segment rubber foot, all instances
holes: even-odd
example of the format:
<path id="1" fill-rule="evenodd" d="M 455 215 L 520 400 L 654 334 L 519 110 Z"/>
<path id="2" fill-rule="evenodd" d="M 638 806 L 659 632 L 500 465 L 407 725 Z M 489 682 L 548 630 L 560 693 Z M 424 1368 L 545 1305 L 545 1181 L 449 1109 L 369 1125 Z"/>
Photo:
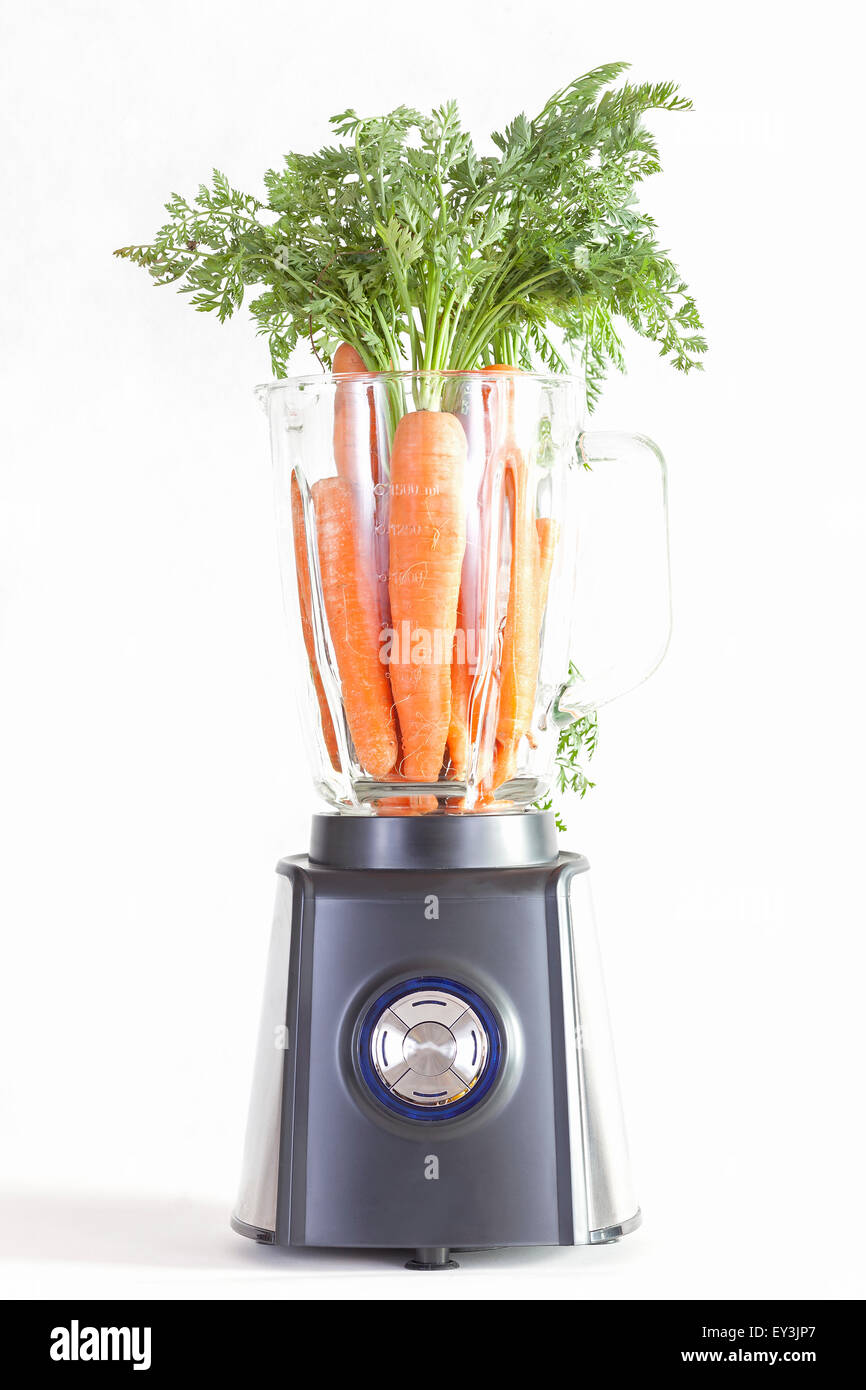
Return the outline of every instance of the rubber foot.
<path id="1" fill-rule="evenodd" d="M 409 1270 L 422 1271 L 451 1270 L 460 1268 L 457 1260 L 449 1259 L 444 1262 L 436 1262 L 432 1263 L 424 1262 L 412 1259 L 405 1263 L 405 1268 Z"/>
<path id="2" fill-rule="evenodd" d="M 428 1271 L 459 1268 L 457 1262 L 450 1257 L 450 1249 L 446 1247 L 420 1247 L 415 1249 L 415 1257 L 406 1263 L 406 1269 Z"/>

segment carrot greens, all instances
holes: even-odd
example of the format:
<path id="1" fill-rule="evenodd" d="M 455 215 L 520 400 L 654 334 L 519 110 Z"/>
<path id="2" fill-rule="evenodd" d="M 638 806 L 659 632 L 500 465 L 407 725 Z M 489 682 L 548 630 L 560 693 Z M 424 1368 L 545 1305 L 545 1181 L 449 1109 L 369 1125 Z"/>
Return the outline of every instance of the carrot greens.
<path id="1" fill-rule="evenodd" d="M 696 303 L 673 262 L 658 243 L 654 221 L 635 204 L 638 185 L 661 168 L 656 142 L 644 119 L 651 111 L 688 111 L 690 104 L 672 83 L 616 85 L 628 65 L 617 63 L 595 69 L 555 94 L 534 119 L 521 115 L 492 137 L 496 154 L 478 154 L 452 102 L 427 116 L 403 106 L 380 118 L 365 120 L 349 109 L 331 121 L 337 141 L 313 154 L 288 154 L 283 168 L 266 172 L 264 199 L 236 191 L 219 171 L 191 200 L 174 194 L 167 205 L 168 220 L 150 244 L 122 247 L 116 254 L 146 267 L 157 284 L 176 283 L 197 310 L 229 318 L 247 298 L 259 332 L 268 339 L 274 373 L 283 377 L 292 350 L 306 337 L 326 364 L 343 340 L 359 352 L 370 369 L 471 369 L 491 360 L 564 372 L 577 357 L 585 371 L 591 403 L 609 366 L 623 368 L 623 325 L 658 343 L 661 353 L 683 372 L 699 365 L 705 347 Z"/>
<path id="2" fill-rule="evenodd" d="M 597 711 L 581 716 L 560 731 L 555 762 L 555 788 L 559 795 L 558 803 L 551 794 L 544 798 L 537 804 L 540 809 L 554 812 L 557 828 L 561 831 L 567 830 L 562 808 L 567 794 L 575 794 L 581 799 L 596 785 L 589 778 L 584 764 L 590 761 L 596 752 L 598 737 L 598 720 Z M 569 663 L 569 678 L 573 680 L 579 673 L 573 663 Z"/>

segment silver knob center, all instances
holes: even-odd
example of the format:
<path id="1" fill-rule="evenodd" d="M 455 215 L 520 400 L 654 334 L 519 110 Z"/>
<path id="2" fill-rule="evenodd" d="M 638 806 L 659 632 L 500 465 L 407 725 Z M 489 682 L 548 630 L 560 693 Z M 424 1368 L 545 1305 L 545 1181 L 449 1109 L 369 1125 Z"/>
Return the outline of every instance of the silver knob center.
<path id="1" fill-rule="evenodd" d="M 457 1045 L 454 1037 L 448 1028 L 436 1021 L 426 1021 L 416 1025 L 407 1032 L 403 1042 L 403 1056 L 408 1066 L 416 1073 L 427 1077 L 439 1076 L 448 1071 L 456 1057 Z"/>

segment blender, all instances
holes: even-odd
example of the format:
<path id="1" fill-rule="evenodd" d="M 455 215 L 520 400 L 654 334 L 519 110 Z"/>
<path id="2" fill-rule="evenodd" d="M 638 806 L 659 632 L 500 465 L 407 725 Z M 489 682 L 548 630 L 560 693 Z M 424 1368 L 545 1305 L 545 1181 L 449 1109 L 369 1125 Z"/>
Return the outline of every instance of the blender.
<path id="1" fill-rule="evenodd" d="M 326 808 L 313 813 L 308 852 L 281 860 L 241 1180 L 232 1228 L 261 1243 L 294 1246 L 387 1248 L 408 1253 L 411 1269 L 448 1269 L 462 1248 L 609 1244 L 635 1228 L 641 1217 L 631 1178 L 585 858 L 559 848 L 550 790 L 571 771 L 560 734 L 654 671 L 668 646 L 670 610 L 665 464 L 657 447 L 639 436 L 584 431 L 581 381 L 491 369 L 473 372 L 402 372 L 294 378 L 260 388 L 270 424 L 284 593 L 299 674 L 299 706 L 315 789 Z"/>

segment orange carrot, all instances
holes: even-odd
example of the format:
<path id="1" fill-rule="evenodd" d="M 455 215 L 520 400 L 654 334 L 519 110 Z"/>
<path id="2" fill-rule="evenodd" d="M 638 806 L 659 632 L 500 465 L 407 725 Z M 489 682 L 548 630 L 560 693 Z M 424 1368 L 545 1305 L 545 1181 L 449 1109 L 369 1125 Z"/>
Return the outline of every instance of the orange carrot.
<path id="1" fill-rule="evenodd" d="M 510 447 L 516 445 L 516 408 L 514 382 L 508 381 L 501 387 L 489 387 L 487 400 L 488 430 L 492 442 L 502 447 Z M 480 370 L 481 374 L 499 373 L 515 377 L 520 375 L 520 369 L 504 364 L 493 364 Z M 491 398 L 495 391 L 495 400 Z"/>
<path id="2" fill-rule="evenodd" d="M 460 589 L 451 674 L 452 701 L 448 743 L 452 778 L 464 782 L 468 776 L 471 751 L 479 736 L 479 725 L 495 726 L 495 707 L 490 706 L 498 697 L 498 687 L 493 683 L 484 694 L 484 709 L 480 708 L 479 695 L 475 688 L 482 651 L 485 646 L 486 594 L 491 541 L 489 533 L 493 508 L 493 423 L 491 415 L 491 385 L 483 383 L 480 392 L 480 410 L 459 416 L 467 437 L 468 459 L 473 476 L 479 479 L 477 500 L 468 499 L 466 520 L 467 534 Z M 489 747 L 482 749 L 474 770 L 476 779 L 482 783 L 489 770 L 493 741 L 488 739 Z"/>
<path id="3" fill-rule="evenodd" d="M 537 616 L 537 627 L 540 659 L 541 634 L 545 615 L 555 550 L 559 538 L 560 530 L 558 521 L 550 517 L 539 517 L 536 522 L 539 547 L 539 566 L 536 590 Z M 537 746 L 530 732 L 528 736 L 532 747 Z"/>
<path id="4" fill-rule="evenodd" d="M 350 374 L 369 374 L 368 369 L 361 355 L 348 342 L 342 342 L 335 351 L 332 363 L 332 372 L 337 375 Z"/>
<path id="5" fill-rule="evenodd" d="M 386 628 L 390 624 L 387 585 L 388 550 L 387 543 L 387 497 L 379 495 L 382 490 L 375 487 L 379 477 L 378 429 L 376 406 L 372 387 L 352 377 L 371 376 L 357 351 L 344 341 L 336 350 L 333 360 L 333 372 L 343 377 L 337 384 L 334 397 L 333 446 L 338 475 L 353 484 L 357 521 L 357 542 L 362 551 L 364 564 L 371 577 L 375 577 L 375 595 L 382 626 Z"/>
<path id="6" fill-rule="evenodd" d="M 451 705 L 451 656 L 465 543 L 464 472 L 467 450 L 465 434 L 457 418 L 445 412 L 420 410 L 401 417 L 395 432 L 391 457 L 391 497 L 389 587 L 394 640 L 391 658 L 391 680 L 402 740 L 401 774 L 409 781 L 435 781 L 439 777 L 450 723 Z"/>
<path id="7" fill-rule="evenodd" d="M 517 764 L 517 751 L 520 740 L 525 734 L 531 739 L 530 729 L 537 686 L 540 652 L 540 636 L 547 600 L 552 565 L 559 534 L 559 523 L 552 518 L 547 517 L 536 520 L 537 552 L 534 591 L 534 614 L 526 610 L 522 625 L 510 601 L 504 641 L 503 670 L 511 670 L 512 663 L 519 664 L 518 680 L 513 683 L 505 682 L 508 687 L 507 700 L 514 700 L 513 724 L 506 726 L 502 718 L 503 706 L 500 702 L 500 721 L 497 728 L 497 746 L 493 774 L 487 789 L 488 793 L 515 775 Z M 522 630 L 521 640 L 515 637 L 515 629 L 519 625 Z M 522 658 L 516 655 L 519 641 L 523 652 Z"/>
<path id="8" fill-rule="evenodd" d="M 496 758 L 487 790 L 491 791 L 513 777 L 516 771 L 518 747 L 522 738 L 530 732 L 536 695 L 540 654 L 539 642 L 558 528 L 551 518 L 535 519 L 535 498 L 531 496 L 529 468 L 516 440 L 515 399 L 512 382 L 508 384 L 502 396 L 498 435 L 504 454 L 505 490 L 510 512 L 511 536 L 511 569 L 508 605 L 503 635 L 500 698 L 496 737 Z M 496 365 L 491 371 L 509 370 Z"/>
<path id="9" fill-rule="evenodd" d="M 333 440 L 334 454 L 338 475 L 357 485 L 367 481 L 371 473 L 374 485 L 379 479 L 378 436 L 374 399 L 370 387 L 359 381 L 346 380 L 338 383 L 335 391 Z M 332 365 L 334 375 L 369 375 L 366 365 L 356 350 L 344 342 L 336 349 Z"/>
<path id="10" fill-rule="evenodd" d="M 474 582 L 474 572 L 468 568 L 473 562 L 467 554 L 459 596 L 456 623 L 456 638 L 451 669 L 451 704 L 449 728 L 447 742 L 453 778 L 464 782 L 468 772 L 470 745 L 469 714 L 469 703 L 474 674 L 469 662 L 468 644 L 472 630 L 469 614 L 471 603 L 469 595 Z"/>
<path id="11" fill-rule="evenodd" d="M 322 731 L 329 759 L 333 768 L 339 768 L 339 756 L 335 731 L 323 684 L 316 654 L 312 618 L 311 588 L 304 511 L 297 476 L 293 473 L 291 483 L 291 502 L 294 548 L 298 594 L 303 638 L 319 709 Z"/>
<path id="12" fill-rule="evenodd" d="M 539 617 L 537 599 L 537 588 L 540 563 L 539 539 L 535 523 L 534 500 L 529 497 L 529 471 L 523 455 L 516 448 L 510 448 L 505 459 L 505 488 L 510 510 L 512 550 L 509 600 L 503 636 L 500 699 L 496 738 L 497 752 L 492 784 L 495 789 L 514 774 L 518 743 L 530 727 L 534 705 L 538 668 Z"/>
<path id="13" fill-rule="evenodd" d="M 555 549 L 559 536 L 559 523 L 551 517 L 539 517 L 536 522 L 536 527 L 539 545 L 539 570 L 537 590 L 539 629 L 543 620 L 546 604 Z"/>
<path id="14" fill-rule="evenodd" d="M 345 479 L 330 477 L 313 484 L 312 493 L 316 515 L 319 564 L 325 610 L 341 683 L 344 707 L 358 762 L 370 776 L 383 781 L 392 773 L 399 754 L 387 668 L 380 658 L 380 623 L 373 583 L 358 545 L 356 512 L 351 485 Z"/>
<path id="15" fill-rule="evenodd" d="M 437 809 L 439 804 L 438 799 L 435 795 L 381 797 L 375 802 L 376 814 L 402 816 L 420 814 L 426 814 Z"/>

